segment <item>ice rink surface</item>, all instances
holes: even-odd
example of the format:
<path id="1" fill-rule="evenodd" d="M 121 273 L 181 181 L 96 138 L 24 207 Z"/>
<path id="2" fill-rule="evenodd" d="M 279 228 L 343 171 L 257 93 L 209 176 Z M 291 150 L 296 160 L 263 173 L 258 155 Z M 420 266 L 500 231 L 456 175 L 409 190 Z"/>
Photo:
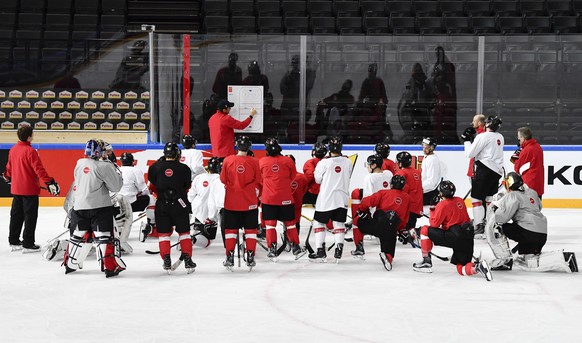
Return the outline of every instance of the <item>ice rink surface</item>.
<path id="1" fill-rule="evenodd" d="M 332 260 L 333 250 L 328 253 L 328 264 L 310 263 L 306 256 L 296 262 L 290 253 L 282 253 L 277 263 L 269 262 L 263 249 L 257 250 L 257 266 L 249 273 L 244 266 L 230 273 L 222 266 L 224 251 L 220 238 L 207 249 L 195 248 L 193 259 L 198 265 L 195 273 L 187 275 L 183 265 L 170 276 L 163 271 L 160 255 L 145 255 L 145 249 L 157 250 L 157 240 L 150 238 L 144 243 L 137 241 L 139 224 L 135 222 L 129 242 L 134 247 L 134 254 L 123 256 L 128 268 L 117 277 L 108 280 L 100 271 L 94 255 L 89 256 L 83 270 L 65 276 L 61 261 L 44 261 L 40 253 L 26 254 L 10 251 L 7 241 L 10 208 L 1 207 L 0 214 L 4 239 L 0 245 L 0 342 L 334 342 L 582 342 L 578 326 L 582 319 L 582 273 L 530 273 L 516 270 L 494 273 L 492 283 L 479 276 L 461 277 L 453 265 L 433 258 L 433 274 L 423 274 L 412 271 L 412 263 L 421 260 L 420 250 L 397 243 L 393 271 L 384 271 L 378 256 L 379 245 L 370 239 L 365 242 L 366 261 L 351 259 L 353 244 L 346 242 L 343 259 L 336 265 Z M 544 209 L 550 225 L 545 251 L 560 249 L 576 252 L 582 265 L 582 210 Z M 40 209 L 36 238 L 39 245 L 62 232 L 65 213 L 61 208 L 45 207 Z M 484 241 L 476 241 L 476 249 L 488 260 L 494 256 Z M 433 252 L 448 257 L 453 251 L 437 246 Z M 302 242 L 307 234 L 308 222 L 302 221 Z M 304 208 L 304 214 L 311 215 L 312 210 Z M 173 250 L 173 260 L 177 259 L 179 253 Z M 328 233 L 328 246 L 333 240 Z"/>

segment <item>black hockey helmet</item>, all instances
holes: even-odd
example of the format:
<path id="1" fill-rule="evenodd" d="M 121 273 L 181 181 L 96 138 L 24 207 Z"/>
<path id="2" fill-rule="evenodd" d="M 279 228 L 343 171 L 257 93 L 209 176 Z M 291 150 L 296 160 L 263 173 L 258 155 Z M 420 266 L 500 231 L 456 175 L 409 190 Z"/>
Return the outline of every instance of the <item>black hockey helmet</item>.
<path id="1" fill-rule="evenodd" d="M 380 155 L 383 159 L 387 159 L 390 153 L 390 147 L 388 144 L 380 142 L 376 144 L 374 149 L 376 153 L 376 154 Z"/>
<path id="2" fill-rule="evenodd" d="M 494 116 L 492 115 L 488 117 L 485 122 L 485 127 L 490 129 L 495 132 L 496 131 L 498 130 L 502 123 L 502 119 L 497 116 Z"/>
<path id="3" fill-rule="evenodd" d="M 401 168 L 408 167 L 411 165 L 412 161 L 412 157 L 410 153 L 405 151 L 403 152 L 399 152 L 396 157 L 398 164 Z"/>
<path id="4" fill-rule="evenodd" d="M 214 156 L 210 158 L 210 159 L 208 162 L 208 169 L 211 173 L 216 174 L 220 172 L 220 167 L 221 169 L 222 162 L 221 158 Z"/>
<path id="5" fill-rule="evenodd" d="M 381 168 L 383 164 L 383 160 L 382 156 L 378 155 L 379 154 L 375 154 L 367 157 L 366 164 L 371 167 L 371 166 L 375 164 L 376 166 L 373 170 L 376 168 Z"/>
<path id="6" fill-rule="evenodd" d="M 250 149 L 252 145 L 252 141 L 251 141 L 250 137 L 249 137 L 245 135 L 241 135 L 243 136 L 238 136 L 236 139 L 236 143 L 237 149 L 244 152 L 248 152 Z"/>
<path id="7" fill-rule="evenodd" d="M 178 146 L 175 142 L 169 142 L 165 144 L 164 151 L 163 150 L 164 157 L 168 158 L 179 159 L 181 155 L 181 151 Z"/>
<path id="8" fill-rule="evenodd" d="M 443 180 L 439 185 L 438 189 L 441 194 L 444 198 L 452 198 L 454 195 L 456 191 L 456 187 L 455 186 L 451 181 L 447 180 Z"/>
<path id="9" fill-rule="evenodd" d="M 422 144 L 425 144 L 433 147 L 433 149 L 437 147 L 437 142 L 435 138 L 431 137 L 424 137 L 422 141 Z"/>
<path id="10" fill-rule="evenodd" d="M 195 148 L 197 143 L 197 139 L 190 135 L 184 135 L 182 139 L 182 144 L 185 149 L 188 149 Z"/>
<path id="11" fill-rule="evenodd" d="M 125 152 L 121 154 L 120 159 L 122 166 L 132 166 L 134 161 L 134 157 L 131 153 L 127 152 Z"/>
<path id="12" fill-rule="evenodd" d="M 505 185 L 506 189 L 515 191 L 518 190 L 522 189 L 524 183 L 522 178 L 518 173 L 514 172 L 509 172 L 511 173 L 508 173 L 505 179 Z"/>
<path id="13" fill-rule="evenodd" d="M 267 156 L 277 156 L 281 154 L 282 149 L 278 142 L 278 140 L 274 137 L 270 137 L 266 139 L 265 144 L 265 148 Z"/>
<path id="14" fill-rule="evenodd" d="M 332 153 L 340 154 L 342 149 L 343 143 L 341 137 L 337 136 L 332 136 L 334 137 L 331 137 L 328 144 L 329 146 L 329 151 Z"/>
<path id="15" fill-rule="evenodd" d="M 319 143 L 315 143 L 312 149 L 312 156 L 316 157 L 321 159 L 325 157 L 325 156 L 328 152 L 328 150 L 325 144 Z"/>
<path id="16" fill-rule="evenodd" d="M 400 175 L 394 175 L 391 180 L 390 183 L 391 189 L 393 189 L 402 190 L 404 187 L 406 183 L 406 180 L 404 176 Z"/>
<path id="17" fill-rule="evenodd" d="M 102 144 L 101 144 L 96 140 L 92 140 L 87 141 L 84 151 L 84 155 L 92 159 L 100 159 L 102 155 L 103 150 L 102 149 Z"/>

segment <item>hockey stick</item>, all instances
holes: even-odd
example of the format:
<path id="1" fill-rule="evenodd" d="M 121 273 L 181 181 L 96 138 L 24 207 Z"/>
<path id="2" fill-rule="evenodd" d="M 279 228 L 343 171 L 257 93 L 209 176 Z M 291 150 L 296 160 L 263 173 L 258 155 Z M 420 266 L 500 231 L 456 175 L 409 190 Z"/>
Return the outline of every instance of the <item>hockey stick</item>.
<path id="1" fill-rule="evenodd" d="M 437 255 L 432 252 L 429 252 L 429 255 L 432 256 L 433 256 L 438 259 L 442 261 L 446 261 L 445 262 L 449 261 L 449 258 L 448 257 L 444 257 Z"/>
<path id="2" fill-rule="evenodd" d="M 159 249 L 158 251 L 149 250 L 145 250 L 145 253 L 148 254 L 153 255 L 158 254 L 160 253 Z M 170 246 L 170 249 L 175 247 L 179 245 L 180 241 L 178 241 Z M 190 236 L 193 238 L 201 234 L 201 231 Z"/>
<path id="3" fill-rule="evenodd" d="M 147 215 L 145 214 L 147 213 L 143 212 L 139 214 L 137 218 L 132 221 L 132 224 L 145 217 Z"/>
<path id="4" fill-rule="evenodd" d="M 237 248 L 237 252 L 238 266 L 240 269 L 241 265 L 241 259 L 240 252 L 241 250 L 239 237 L 240 235 L 240 230 L 237 230 L 236 242 Z"/>

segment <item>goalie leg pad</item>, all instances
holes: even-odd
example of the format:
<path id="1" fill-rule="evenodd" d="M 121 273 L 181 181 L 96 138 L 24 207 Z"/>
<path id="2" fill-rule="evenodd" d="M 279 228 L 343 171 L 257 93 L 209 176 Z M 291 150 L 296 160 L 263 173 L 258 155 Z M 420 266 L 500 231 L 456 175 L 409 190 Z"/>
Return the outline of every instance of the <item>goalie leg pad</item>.
<path id="1" fill-rule="evenodd" d="M 474 226 L 483 222 L 485 217 L 485 209 L 484 209 L 482 200 L 474 198 L 471 198 L 472 203 L 473 221 Z"/>
<path id="2" fill-rule="evenodd" d="M 503 232 L 500 225 L 496 224 L 494 220 L 494 216 L 492 214 L 488 219 L 485 228 L 485 235 L 488 243 L 493 252 L 494 255 L 500 264 L 508 263 L 512 258 L 511 250 L 509 245 L 509 241 Z M 497 262 L 491 267 L 496 267 Z"/>
<path id="3" fill-rule="evenodd" d="M 113 272 L 118 271 L 125 270 L 126 266 L 124 262 L 121 258 L 121 253 L 120 240 L 112 238 L 109 232 L 95 232 L 96 241 L 97 247 L 97 258 L 100 263 L 101 269 L 103 271 L 109 271 Z"/>
<path id="4" fill-rule="evenodd" d="M 516 267 L 525 271 L 537 272 L 556 271 L 561 271 L 569 273 L 572 273 L 569 263 L 566 259 L 563 250 L 555 250 L 557 251 L 545 252 L 539 255 L 531 254 L 523 255 L 516 259 Z"/>
<path id="5" fill-rule="evenodd" d="M 69 242 L 64 256 L 64 260 L 63 265 L 70 269 L 75 270 L 82 269 L 82 264 L 79 264 L 79 258 L 81 251 L 83 243 L 82 242 L 82 235 L 79 231 L 75 231 L 75 235 L 71 237 Z"/>

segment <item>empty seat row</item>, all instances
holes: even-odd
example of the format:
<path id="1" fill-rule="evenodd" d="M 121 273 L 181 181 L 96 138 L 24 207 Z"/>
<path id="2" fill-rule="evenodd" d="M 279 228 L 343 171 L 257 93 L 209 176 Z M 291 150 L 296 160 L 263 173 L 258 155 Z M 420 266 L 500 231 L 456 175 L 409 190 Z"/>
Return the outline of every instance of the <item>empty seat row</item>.
<path id="1" fill-rule="evenodd" d="M 71 29 L 75 30 L 80 29 L 95 29 L 99 26 L 107 28 L 114 27 L 118 28 L 125 25 L 125 16 L 116 14 L 61 14 L 21 13 L 17 14 L 13 13 L 0 13 L 0 28 L 6 29 L 16 27 L 19 29 L 29 29 L 42 30 L 43 28 L 50 29 L 62 29 L 67 30 Z"/>
<path id="2" fill-rule="evenodd" d="M 13 12 L 30 13 L 59 13 L 113 13 L 122 14 L 126 12 L 126 0 L 37 0 L 2 0 L 0 3 L 0 12 L 5 13 Z"/>

